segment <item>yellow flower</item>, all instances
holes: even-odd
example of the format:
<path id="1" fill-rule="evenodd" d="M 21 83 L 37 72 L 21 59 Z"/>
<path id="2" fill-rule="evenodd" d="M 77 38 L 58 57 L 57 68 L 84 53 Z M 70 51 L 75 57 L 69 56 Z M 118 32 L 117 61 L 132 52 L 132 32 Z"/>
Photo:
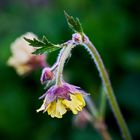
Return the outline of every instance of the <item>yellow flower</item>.
<path id="1" fill-rule="evenodd" d="M 68 111 L 70 110 L 74 113 L 72 114 L 77 114 L 78 112 L 82 110 L 85 105 L 85 102 L 83 97 L 85 93 L 84 91 L 79 89 L 79 87 L 74 86 L 67 83 L 64 83 L 61 87 L 55 86 L 51 87 L 41 98 L 43 98 L 45 97 L 44 101 L 42 105 L 37 111 L 37 112 L 41 111 L 46 112 L 48 112 L 48 116 L 49 114 L 52 118 L 56 117 L 59 118 L 63 118 L 61 117 Z"/>
<path id="2" fill-rule="evenodd" d="M 77 114 L 79 110 L 80 111 L 81 111 L 85 105 L 85 102 L 81 94 L 80 93 L 78 94 L 70 94 L 71 100 L 63 100 L 59 98 L 57 101 L 53 101 L 53 102 L 49 104 L 45 111 L 47 111 L 49 115 L 53 118 L 55 117 L 59 118 L 63 118 L 61 117 L 68 111 L 66 110 L 70 110 L 74 113 L 72 114 Z"/>

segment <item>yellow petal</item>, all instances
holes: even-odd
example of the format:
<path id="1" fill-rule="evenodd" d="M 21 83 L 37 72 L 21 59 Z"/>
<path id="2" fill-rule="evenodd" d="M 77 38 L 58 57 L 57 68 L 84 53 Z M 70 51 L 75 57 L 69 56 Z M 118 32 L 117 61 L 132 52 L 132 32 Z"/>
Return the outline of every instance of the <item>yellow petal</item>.
<path id="1" fill-rule="evenodd" d="M 58 99 L 57 102 L 56 109 L 60 114 L 61 115 L 65 114 L 67 112 L 66 107 L 63 103 L 62 105 L 62 99 Z"/>
<path id="2" fill-rule="evenodd" d="M 66 108 L 62 103 L 62 99 L 58 99 L 57 101 L 54 101 L 50 103 L 46 109 L 46 110 L 50 116 L 54 118 L 54 117 L 61 118 L 62 118 L 62 114 L 63 115 L 67 112 Z"/>
<path id="3" fill-rule="evenodd" d="M 50 103 L 46 109 L 46 111 L 47 111 L 50 116 L 51 114 L 51 117 L 55 117 L 56 115 L 55 116 L 56 112 L 55 114 L 56 110 L 56 101 L 54 101 Z"/>
<path id="4" fill-rule="evenodd" d="M 62 103 L 68 107 L 66 108 L 68 108 L 74 113 L 72 114 L 77 114 L 79 110 L 80 112 L 85 105 L 85 102 L 82 95 L 79 93 L 75 93 L 77 94 L 70 94 L 71 101 L 70 99 L 70 101 L 68 100 L 63 100 L 63 102 Z"/>

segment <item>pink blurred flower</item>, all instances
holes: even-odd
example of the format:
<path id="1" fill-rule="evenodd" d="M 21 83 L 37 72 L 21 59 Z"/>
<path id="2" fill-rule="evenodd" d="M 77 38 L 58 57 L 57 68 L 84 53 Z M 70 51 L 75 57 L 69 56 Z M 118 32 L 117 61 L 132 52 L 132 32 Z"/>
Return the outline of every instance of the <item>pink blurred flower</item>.
<path id="1" fill-rule="evenodd" d="M 23 37 L 29 38 L 30 39 L 37 38 L 37 36 L 32 33 L 29 32 L 25 34 L 15 40 L 11 45 L 11 49 L 12 55 L 9 59 L 7 63 L 9 66 L 14 67 L 16 71 L 19 75 L 23 75 L 28 73 L 35 69 L 37 67 L 43 67 L 47 64 L 45 62 L 46 56 L 44 55 L 35 55 L 31 53 L 35 51 L 35 48 L 31 46 L 25 41 Z"/>

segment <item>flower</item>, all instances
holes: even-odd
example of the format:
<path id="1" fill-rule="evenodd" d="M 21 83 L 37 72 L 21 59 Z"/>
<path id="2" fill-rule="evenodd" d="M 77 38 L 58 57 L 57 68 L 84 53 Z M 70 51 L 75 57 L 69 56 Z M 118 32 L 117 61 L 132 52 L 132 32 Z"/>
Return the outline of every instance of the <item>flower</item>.
<path id="1" fill-rule="evenodd" d="M 31 46 L 25 41 L 23 37 L 29 38 L 30 39 L 37 38 L 37 36 L 32 33 L 29 32 L 25 34 L 15 40 L 11 45 L 11 49 L 12 55 L 9 59 L 7 63 L 10 66 L 14 67 L 16 71 L 19 75 L 23 75 L 31 71 L 35 68 L 39 66 L 41 66 L 45 65 L 45 57 L 46 59 L 45 55 L 34 55 L 31 53 L 35 51 L 35 48 Z"/>
<path id="2" fill-rule="evenodd" d="M 40 97 L 40 99 L 45 98 L 43 103 L 41 107 L 37 110 L 37 112 L 41 111 L 45 112 L 47 111 L 50 116 L 54 118 L 55 117 L 60 118 L 69 110 L 70 110 L 74 113 L 72 114 L 77 114 L 78 112 L 82 110 L 85 105 L 85 102 L 83 96 L 88 94 L 85 93 L 85 92 L 78 87 L 67 83 L 63 82 L 61 86 L 59 86 L 55 85 L 50 88 L 44 95 Z"/>
<path id="3" fill-rule="evenodd" d="M 42 72 L 40 80 L 42 84 L 44 84 L 46 80 L 52 80 L 54 76 L 53 71 L 50 69 L 52 68 L 46 67 L 42 70 Z"/>

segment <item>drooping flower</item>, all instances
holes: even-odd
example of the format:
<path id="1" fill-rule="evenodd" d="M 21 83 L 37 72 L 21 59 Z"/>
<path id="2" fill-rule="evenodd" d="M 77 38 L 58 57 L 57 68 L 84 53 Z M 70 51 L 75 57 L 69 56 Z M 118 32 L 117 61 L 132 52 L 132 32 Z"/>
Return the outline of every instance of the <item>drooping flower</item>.
<path id="1" fill-rule="evenodd" d="M 29 32 L 25 34 L 15 40 L 11 45 L 11 49 L 12 55 L 9 59 L 7 63 L 9 64 L 7 65 L 14 67 L 16 71 L 19 75 L 23 75 L 31 71 L 36 68 L 36 67 L 45 65 L 45 57 L 46 59 L 45 55 L 34 55 L 31 53 L 35 51 L 35 48 L 31 46 L 25 41 L 23 37 L 29 38 L 30 39 L 37 38 L 37 36 L 32 33 Z"/>
<path id="2" fill-rule="evenodd" d="M 85 105 L 85 102 L 83 96 L 88 94 L 85 93 L 85 92 L 78 87 L 67 83 L 63 82 L 61 86 L 59 86 L 55 85 L 50 88 L 44 95 L 40 97 L 40 99 L 44 98 L 44 101 L 42 105 L 37 111 L 37 112 L 41 111 L 45 112 L 47 111 L 50 116 L 53 117 L 62 118 L 63 115 L 69 110 L 70 110 L 74 113 L 72 114 L 77 114 L 78 112 L 82 110 Z"/>

